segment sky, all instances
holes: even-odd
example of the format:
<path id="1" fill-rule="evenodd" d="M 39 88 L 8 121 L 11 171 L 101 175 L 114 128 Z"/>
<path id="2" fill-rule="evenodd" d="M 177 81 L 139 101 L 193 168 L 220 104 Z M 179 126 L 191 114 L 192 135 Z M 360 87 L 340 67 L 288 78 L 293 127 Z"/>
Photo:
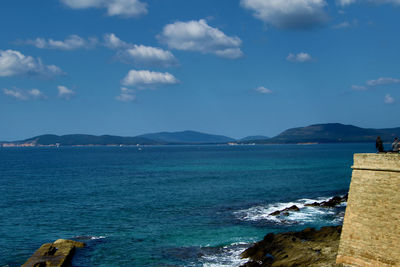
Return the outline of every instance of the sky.
<path id="1" fill-rule="evenodd" d="M 19 140 L 43 134 L 63 134 L 82 133 L 100 135 L 105 134 L 132 136 L 150 132 L 193 130 L 239 138 L 250 135 L 274 136 L 289 128 L 321 123 L 336 122 L 370 128 L 400 127 L 400 76 L 399 72 L 400 52 L 400 0 L 179 0 L 1 0 L 0 8 L 0 141 Z"/>

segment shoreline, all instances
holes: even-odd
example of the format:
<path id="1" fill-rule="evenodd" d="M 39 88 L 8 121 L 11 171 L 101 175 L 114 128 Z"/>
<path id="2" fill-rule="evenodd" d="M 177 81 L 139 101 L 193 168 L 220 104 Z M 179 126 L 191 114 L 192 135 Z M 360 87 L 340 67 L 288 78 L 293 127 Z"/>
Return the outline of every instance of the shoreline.
<path id="1" fill-rule="evenodd" d="M 318 230 L 314 228 L 307 228 L 301 231 L 295 232 L 288 232 L 276 234 L 272 233 L 268 233 L 263 240 L 257 242 L 241 253 L 241 257 L 249 260 L 245 263 L 240 267 L 255 267 L 260 266 L 264 267 L 271 266 L 308 266 L 312 267 L 325 266 L 341 266 L 336 264 L 336 255 L 337 257 L 342 225 L 337 226 L 325 226 Z"/>
<path id="2" fill-rule="evenodd" d="M 317 230 L 314 228 L 307 228 L 300 231 L 292 231 L 280 233 L 268 233 L 263 240 L 256 242 L 240 254 L 242 259 L 250 259 L 240 267 L 275 266 L 340 266 L 335 264 L 338 250 L 342 225 L 335 226 L 324 226 Z M 301 207 L 294 205 L 273 211 L 267 216 L 282 217 L 286 217 L 293 213 L 298 213 L 303 209 L 309 207 L 316 207 L 324 209 L 329 209 L 337 207 L 347 202 L 348 194 L 341 196 L 335 196 L 324 201 L 316 201 L 311 203 L 305 204 Z"/>

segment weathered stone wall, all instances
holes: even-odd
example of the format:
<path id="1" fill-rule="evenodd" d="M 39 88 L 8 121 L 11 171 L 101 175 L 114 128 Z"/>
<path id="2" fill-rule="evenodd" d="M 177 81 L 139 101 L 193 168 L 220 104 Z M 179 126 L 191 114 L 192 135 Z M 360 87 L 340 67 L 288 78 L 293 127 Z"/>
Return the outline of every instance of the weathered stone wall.
<path id="1" fill-rule="evenodd" d="M 400 154 L 355 154 L 352 177 L 349 193 L 348 202 L 345 215 L 337 259 L 337 263 L 341 263 L 351 266 L 400 266 Z"/>

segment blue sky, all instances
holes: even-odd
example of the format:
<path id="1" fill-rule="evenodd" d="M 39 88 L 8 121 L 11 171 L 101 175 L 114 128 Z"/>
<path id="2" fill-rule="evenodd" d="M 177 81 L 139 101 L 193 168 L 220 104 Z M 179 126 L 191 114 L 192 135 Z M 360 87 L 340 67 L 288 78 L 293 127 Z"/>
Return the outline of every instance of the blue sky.
<path id="1" fill-rule="evenodd" d="M 0 6 L 0 123 L 0 140 L 16 140 L 47 133 L 61 134 L 80 133 L 132 136 L 148 132 L 193 130 L 236 137 L 259 134 L 273 136 L 288 128 L 318 123 L 337 122 L 372 128 L 399 127 L 400 77 L 399 70 L 400 54 L 399 50 L 400 0 L 220 0 L 216 1 L 206 0 L 45 0 L 41 1 L 21 0 L 2 0 Z"/>

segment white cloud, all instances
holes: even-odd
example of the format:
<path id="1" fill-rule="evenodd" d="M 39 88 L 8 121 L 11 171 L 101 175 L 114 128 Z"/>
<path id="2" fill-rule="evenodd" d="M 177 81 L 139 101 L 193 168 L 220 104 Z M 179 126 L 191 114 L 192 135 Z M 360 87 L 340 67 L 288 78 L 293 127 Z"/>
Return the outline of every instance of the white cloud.
<path id="1" fill-rule="evenodd" d="M 307 29 L 315 27 L 325 23 L 329 19 L 324 9 L 327 5 L 326 0 L 284 0 L 286 1 L 278 0 L 241 0 L 240 3 L 242 7 L 253 11 L 254 17 L 274 26 L 275 27 L 283 29 Z"/>
<path id="2" fill-rule="evenodd" d="M 286 60 L 293 62 L 302 62 L 300 63 L 311 61 L 312 59 L 311 55 L 307 53 L 303 52 L 301 52 L 296 55 L 291 53 L 286 57 Z"/>
<path id="3" fill-rule="evenodd" d="M 91 48 L 95 46 L 98 40 L 94 38 L 90 38 L 87 40 L 77 35 L 69 35 L 64 41 L 56 40 L 51 39 L 37 38 L 33 40 L 28 40 L 23 43 L 34 45 L 38 48 L 47 49 L 73 50 L 74 50 L 82 48 Z"/>
<path id="4" fill-rule="evenodd" d="M 255 90 L 260 93 L 265 94 L 271 94 L 272 92 L 273 91 L 269 89 L 262 86 L 258 87 L 255 89 Z"/>
<path id="5" fill-rule="evenodd" d="M 241 57 L 243 54 L 243 53 L 240 48 L 226 48 L 228 49 L 220 50 L 215 51 L 215 54 L 220 57 L 234 59 Z"/>
<path id="6" fill-rule="evenodd" d="M 25 90 L 14 88 L 15 89 L 10 89 L 4 88 L 3 91 L 4 94 L 8 96 L 12 97 L 19 100 L 40 99 L 43 99 L 47 97 L 38 89 Z"/>
<path id="7" fill-rule="evenodd" d="M 395 99 L 389 94 L 386 94 L 384 99 L 384 103 L 389 104 L 393 104 L 395 103 Z"/>
<path id="8" fill-rule="evenodd" d="M 131 102 L 135 100 L 136 98 L 136 96 L 134 95 L 122 93 L 120 95 L 116 96 L 116 100 L 123 102 Z"/>
<path id="9" fill-rule="evenodd" d="M 32 97 L 36 99 L 42 98 L 46 98 L 46 96 L 39 90 L 35 88 L 30 90 L 27 93 Z"/>
<path id="10" fill-rule="evenodd" d="M 333 29 L 342 29 L 351 27 L 351 25 L 348 21 L 344 21 L 344 22 L 339 23 L 332 26 Z"/>
<path id="11" fill-rule="evenodd" d="M 4 88 L 3 91 L 4 94 L 8 96 L 12 97 L 19 100 L 28 100 L 28 96 L 23 92 L 21 90 L 15 89 L 8 89 Z"/>
<path id="12" fill-rule="evenodd" d="M 58 87 L 57 85 L 58 91 L 58 96 L 61 98 L 68 100 L 76 93 L 74 91 L 70 89 L 65 86 L 59 85 Z"/>
<path id="13" fill-rule="evenodd" d="M 367 85 L 353 85 L 350 87 L 354 90 L 356 90 L 360 91 L 369 89 L 369 88 L 383 85 L 387 85 L 400 83 L 400 79 L 393 78 L 389 77 L 380 77 L 380 78 L 373 80 L 369 80 L 364 83 Z"/>
<path id="14" fill-rule="evenodd" d="M 348 21 L 344 21 L 340 23 L 336 24 L 331 27 L 334 29 L 344 29 L 348 28 L 357 27 L 358 25 L 358 21 L 359 20 L 355 19 L 350 22 Z"/>
<path id="15" fill-rule="evenodd" d="M 104 45 L 109 48 L 112 49 L 117 49 L 126 48 L 130 46 L 132 46 L 131 45 L 123 41 L 119 38 L 113 33 L 109 33 L 104 35 Z"/>
<path id="16" fill-rule="evenodd" d="M 60 68 L 54 65 L 44 65 L 39 57 L 36 59 L 30 56 L 26 56 L 19 52 L 14 50 L 0 50 L 0 77 L 4 77 L 20 75 L 35 75 L 44 76 L 51 77 L 49 76 L 59 75 L 63 73 Z"/>
<path id="17" fill-rule="evenodd" d="M 118 57 L 121 61 L 129 63 L 133 63 L 136 65 L 144 65 L 161 66 L 165 67 L 170 66 L 177 65 L 177 60 L 171 52 L 159 48 L 141 45 L 133 45 L 133 47 L 118 52 Z"/>
<path id="18" fill-rule="evenodd" d="M 337 4 L 343 7 L 348 6 L 357 2 L 365 2 L 375 4 L 377 5 L 386 4 L 400 5 L 400 0 L 336 0 Z"/>
<path id="19" fill-rule="evenodd" d="M 161 42 L 167 44 L 169 48 L 173 49 L 191 51 L 197 51 L 205 54 L 210 53 L 222 57 L 235 59 L 241 57 L 243 54 L 240 48 L 242 42 L 240 38 L 235 36 L 231 37 L 219 30 L 208 25 L 206 20 L 201 19 L 198 21 L 194 21 L 182 22 L 180 21 L 164 26 L 163 30 L 157 37 Z"/>
<path id="20" fill-rule="evenodd" d="M 135 100 L 136 99 L 136 95 L 132 94 L 134 93 L 134 90 L 129 89 L 125 87 L 121 87 L 121 90 L 120 95 L 116 96 L 116 100 L 123 102 L 131 102 Z"/>
<path id="21" fill-rule="evenodd" d="M 368 1 L 373 3 L 376 4 L 389 4 L 400 5 L 400 0 L 368 0 Z"/>
<path id="22" fill-rule="evenodd" d="M 341 7 L 347 6 L 356 2 L 358 0 L 336 0 L 336 3 L 341 6 L 343 6 Z"/>
<path id="23" fill-rule="evenodd" d="M 107 48 L 118 50 L 117 55 L 117 59 L 123 62 L 128 63 L 132 63 L 136 65 L 143 66 L 159 66 L 166 67 L 175 65 L 179 64 L 177 60 L 171 52 L 160 48 L 142 45 L 131 44 L 123 41 L 119 38 L 113 33 L 109 33 L 104 35 L 104 44 Z"/>
<path id="24" fill-rule="evenodd" d="M 167 72 L 164 73 L 145 70 L 132 70 L 128 72 L 128 73 L 122 81 L 122 84 L 126 86 L 133 86 L 139 89 L 152 88 L 162 85 L 166 85 L 175 84 L 179 82 L 173 75 Z"/>
<path id="25" fill-rule="evenodd" d="M 107 9 L 107 14 L 110 16 L 136 17 L 142 15 L 147 14 L 147 4 L 142 2 L 139 0 L 61 0 L 61 2 L 71 8 L 75 9 L 98 8 L 103 8 Z"/>
<path id="26" fill-rule="evenodd" d="M 351 87 L 353 90 L 360 91 L 367 90 L 367 87 L 365 86 L 356 85 L 352 85 Z"/>
<path id="27" fill-rule="evenodd" d="M 369 80 L 365 83 L 369 86 L 373 86 L 386 85 L 391 84 L 400 83 L 400 79 L 398 79 L 387 77 L 381 77 L 375 80 Z"/>

